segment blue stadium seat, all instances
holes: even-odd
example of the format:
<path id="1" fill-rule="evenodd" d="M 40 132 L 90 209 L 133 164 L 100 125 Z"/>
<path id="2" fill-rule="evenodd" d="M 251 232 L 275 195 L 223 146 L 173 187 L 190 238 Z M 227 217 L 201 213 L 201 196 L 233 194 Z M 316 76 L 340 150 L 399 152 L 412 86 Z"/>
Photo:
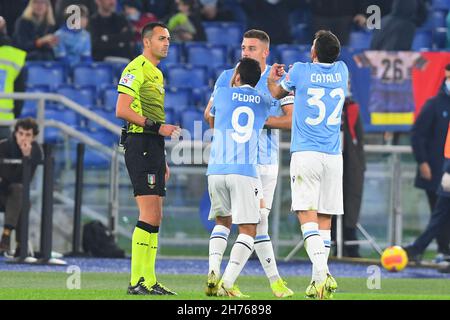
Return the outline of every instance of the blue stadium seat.
<path id="1" fill-rule="evenodd" d="M 115 112 L 112 112 L 98 109 L 96 110 L 91 110 L 94 112 L 99 116 L 104 119 L 109 121 L 119 126 L 123 126 L 123 120 L 118 118 L 115 116 Z M 87 124 L 87 128 L 89 132 L 105 131 L 106 129 L 102 126 L 96 122 L 92 120 L 89 120 Z"/>
<path id="2" fill-rule="evenodd" d="M 438 49 L 445 49 L 447 46 L 447 29 L 445 28 L 435 28 L 437 29 L 433 30 L 433 42 L 434 46 Z"/>
<path id="3" fill-rule="evenodd" d="M 432 36 L 431 32 L 423 31 L 419 31 L 421 32 L 416 32 L 413 42 L 412 46 L 412 50 L 415 51 L 421 51 L 428 50 L 432 49 L 433 45 L 432 44 Z"/>
<path id="4" fill-rule="evenodd" d="M 215 84 L 215 82 L 223 71 L 225 70 L 234 68 L 234 66 L 230 65 L 222 65 L 215 67 L 212 71 L 211 76 Z"/>
<path id="5" fill-rule="evenodd" d="M 180 122 L 178 120 L 177 122 L 175 115 L 175 111 L 172 109 L 165 109 L 165 123 L 168 124 L 176 124 Z"/>
<path id="6" fill-rule="evenodd" d="M 106 62 L 110 65 L 111 65 L 113 74 L 113 79 L 114 83 L 118 83 L 120 79 L 121 75 L 128 63 Z"/>
<path id="7" fill-rule="evenodd" d="M 190 65 L 174 65 L 169 67 L 168 66 L 167 74 L 168 84 L 171 86 L 183 88 L 191 88 L 208 85 L 209 78 L 208 77 L 208 73 L 206 68 L 200 66 L 194 67 Z"/>
<path id="8" fill-rule="evenodd" d="M 181 128 L 188 130 L 191 136 L 191 140 L 202 140 L 203 136 L 203 132 L 207 129 L 207 125 L 203 119 L 203 112 L 193 107 L 186 108 L 181 114 Z"/>
<path id="9" fill-rule="evenodd" d="M 72 127 L 78 127 L 80 124 L 80 118 L 78 114 L 75 111 L 71 110 L 45 110 L 45 118 L 48 119 L 53 119 L 53 120 L 62 122 Z"/>
<path id="10" fill-rule="evenodd" d="M 310 43 L 311 39 L 310 30 L 309 32 L 308 24 L 304 23 L 301 23 L 294 25 L 291 30 L 291 34 L 293 38 L 294 43 L 302 44 L 306 44 Z"/>
<path id="11" fill-rule="evenodd" d="M 63 64 L 55 62 L 28 62 L 26 65 L 27 82 L 27 86 L 48 85 L 51 90 L 55 89 L 62 84 L 66 83 L 66 79 L 65 70 Z"/>
<path id="12" fill-rule="evenodd" d="M 193 102 L 194 105 L 202 109 L 204 109 L 206 106 L 209 100 L 213 90 L 208 86 L 204 86 L 206 87 L 201 87 L 195 88 L 192 90 Z"/>
<path id="13" fill-rule="evenodd" d="M 59 110 L 45 109 L 45 119 L 51 119 L 57 121 L 62 122 L 71 127 L 76 128 L 80 127 L 80 118 L 77 113 L 71 110 Z M 44 131 L 44 138 L 45 142 L 52 143 L 59 143 L 63 141 L 63 136 L 62 132 L 58 129 L 53 127 L 46 127 Z"/>
<path id="14" fill-rule="evenodd" d="M 184 88 L 168 87 L 165 92 L 165 99 L 164 103 L 165 105 L 165 109 L 175 110 L 179 111 L 185 108 L 192 103 L 192 93 L 191 88 Z"/>
<path id="15" fill-rule="evenodd" d="M 37 114 L 37 101 L 35 100 L 25 100 L 23 106 L 21 116 L 20 115 L 21 118 L 30 117 L 36 118 Z M 26 92 L 31 93 L 49 93 L 50 89 L 48 85 L 38 85 L 34 86 L 29 86 L 26 88 Z M 47 101 L 46 108 L 51 107 L 49 103 Z"/>
<path id="16" fill-rule="evenodd" d="M 432 19 L 434 28 L 446 28 L 447 23 L 446 22 L 447 15 L 447 11 L 441 10 L 437 10 L 432 12 Z"/>
<path id="17" fill-rule="evenodd" d="M 350 33 L 350 38 L 349 42 L 351 47 L 355 49 L 369 49 L 372 38 L 372 33 L 368 32 L 360 31 L 354 31 Z"/>
<path id="18" fill-rule="evenodd" d="M 119 140 L 119 137 L 113 133 L 107 130 L 99 130 L 95 131 L 87 131 L 87 133 L 90 137 L 107 146 L 113 146 L 114 144 L 118 144 Z"/>
<path id="19" fill-rule="evenodd" d="M 433 10 L 446 10 L 450 9 L 450 1 L 448 0 L 433 0 L 432 2 L 432 6 Z"/>
<path id="20" fill-rule="evenodd" d="M 102 109 L 108 111 L 115 111 L 116 107 L 118 93 L 117 90 L 117 86 L 111 85 L 112 86 L 108 86 L 104 87 L 103 91 L 102 91 L 100 99 L 102 103 Z"/>
<path id="21" fill-rule="evenodd" d="M 109 156 L 91 147 L 86 147 L 84 158 L 84 167 L 88 169 L 106 169 L 110 168 L 110 160 Z M 111 140 L 110 135 L 106 132 L 96 133 L 82 132 L 95 140 L 100 141 Z M 71 153 L 72 163 L 76 163 L 76 151 L 75 153 L 76 148 L 74 145 L 71 149 L 75 151 Z"/>
<path id="22" fill-rule="evenodd" d="M 88 85 L 92 85 L 96 87 L 97 91 L 101 91 L 102 87 L 113 84 L 113 76 L 112 65 L 105 63 L 93 63 L 91 64 L 79 64 L 73 68 L 73 84 L 81 86 Z"/>
<path id="23" fill-rule="evenodd" d="M 239 44 L 242 40 L 243 28 L 241 24 L 232 22 L 204 22 L 203 24 L 206 35 L 207 35 L 208 43 L 214 44 L 235 45 Z"/>
<path id="24" fill-rule="evenodd" d="M 286 69 L 287 71 L 289 66 L 296 62 L 306 62 L 310 61 L 310 52 L 306 46 L 292 45 L 279 45 L 276 47 L 276 51 L 278 54 L 278 60 L 282 63 L 286 65 Z"/>
<path id="25" fill-rule="evenodd" d="M 168 55 L 166 58 L 162 59 L 159 65 L 160 68 L 166 70 L 168 64 L 178 64 L 183 61 L 182 60 L 182 45 L 179 43 L 171 43 L 169 48 Z"/>
<path id="26" fill-rule="evenodd" d="M 56 93 L 60 94 L 66 97 L 87 108 L 91 108 L 96 104 L 95 91 L 95 87 L 91 86 L 83 86 L 61 85 L 56 91 Z"/>
<path id="27" fill-rule="evenodd" d="M 241 57 L 241 45 L 233 47 L 230 50 L 230 61 L 232 65 L 234 65 L 238 62 Z"/>
<path id="28" fill-rule="evenodd" d="M 211 70 L 215 67 L 226 64 L 227 62 L 227 47 L 223 45 L 219 45 L 200 43 L 188 43 L 185 45 L 186 49 L 187 63 L 191 64 L 194 66 L 206 66 Z"/>

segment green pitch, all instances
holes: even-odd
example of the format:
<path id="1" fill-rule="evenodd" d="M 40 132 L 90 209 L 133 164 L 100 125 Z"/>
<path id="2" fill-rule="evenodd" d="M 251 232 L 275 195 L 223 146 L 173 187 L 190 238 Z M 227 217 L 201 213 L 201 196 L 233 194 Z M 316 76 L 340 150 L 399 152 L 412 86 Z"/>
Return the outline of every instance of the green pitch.
<path id="1" fill-rule="evenodd" d="M 99 299 L 112 299 L 116 300 L 135 299 L 157 299 L 190 300 L 220 299 L 216 298 L 206 297 L 203 293 L 206 276 L 194 275 L 161 275 L 157 278 L 165 285 L 178 293 L 177 297 L 141 297 L 129 296 L 125 294 L 129 279 L 127 274 L 121 273 L 81 273 L 80 289 L 67 290 L 67 283 L 76 283 L 69 280 L 71 275 L 61 272 L 6 272 L 0 271 L 0 300 L 9 299 L 86 299 L 90 300 Z M 337 278 L 339 289 L 335 296 L 335 300 L 379 300 L 442 299 L 450 300 L 450 280 L 446 279 L 381 279 L 381 288 L 372 290 L 367 289 L 367 279 L 359 278 Z M 242 292 L 250 295 L 252 300 L 268 300 L 275 299 L 269 290 L 269 286 L 266 278 L 259 276 L 242 276 L 238 282 Z M 304 299 L 303 294 L 309 280 L 305 277 L 287 277 L 288 286 L 296 293 L 291 299 Z"/>

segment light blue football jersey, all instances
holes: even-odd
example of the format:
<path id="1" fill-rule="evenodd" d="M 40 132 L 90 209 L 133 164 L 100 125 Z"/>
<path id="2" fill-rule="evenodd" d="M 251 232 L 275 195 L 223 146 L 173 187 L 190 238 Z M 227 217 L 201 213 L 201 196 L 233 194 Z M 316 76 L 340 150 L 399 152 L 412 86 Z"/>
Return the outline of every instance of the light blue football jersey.
<path id="1" fill-rule="evenodd" d="M 282 87 L 287 91 L 295 90 L 294 108 L 291 138 L 291 152 L 306 151 L 315 151 L 330 154 L 340 154 L 341 150 L 340 131 L 342 110 L 347 92 L 348 88 L 348 69 L 344 62 L 339 61 L 332 64 L 312 63 L 295 63 L 288 73 L 286 77 L 281 83 Z"/>
<path id="2" fill-rule="evenodd" d="M 280 134 L 278 129 L 269 129 L 271 128 L 262 130 L 259 140 L 258 149 L 258 164 L 266 165 L 273 164 L 278 164 L 278 154 Z M 292 97 L 280 100 L 273 99 L 267 87 L 267 78 L 270 72 L 271 66 L 267 65 L 266 69 L 263 73 L 256 87 L 256 89 L 267 94 L 271 100 L 271 106 L 269 116 L 281 116 L 283 113 L 281 107 L 292 103 Z M 231 79 L 235 69 L 228 69 L 223 71 L 216 81 L 212 97 L 214 100 L 216 89 L 220 87 L 231 87 Z"/>
<path id="3" fill-rule="evenodd" d="M 210 112 L 215 116 L 214 125 L 214 133 L 208 165 L 207 175 L 217 175 L 236 174 L 253 177 L 257 177 L 256 167 L 257 163 L 258 140 L 262 129 L 268 116 L 271 104 L 271 100 L 268 95 L 257 90 L 247 85 L 239 87 L 220 87 L 215 90 L 213 104 Z"/>

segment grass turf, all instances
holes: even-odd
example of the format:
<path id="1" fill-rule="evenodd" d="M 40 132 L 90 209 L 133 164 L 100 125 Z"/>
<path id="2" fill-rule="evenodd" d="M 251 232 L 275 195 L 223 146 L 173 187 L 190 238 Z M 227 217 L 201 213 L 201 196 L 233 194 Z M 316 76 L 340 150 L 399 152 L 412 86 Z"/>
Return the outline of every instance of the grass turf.
<path id="1" fill-rule="evenodd" d="M 206 277 L 199 275 L 161 275 L 157 278 L 161 283 L 177 292 L 178 296 L 171 297 L 167 296 L 161 297 L 154 296 L 140 297 L 125 295 L 129 279 L 129 275 L 122 273 L 81 273 L 81 289 L 67 289 L 67 283 L 71 275 L 60 272 L 10 272 L 0 271 L 0 300 L 10 299 L 33 300 L 73 300 L 134 300 L 156 299 L 185 300 L 217 300 L 222 298 L 206 297 L 203 292 Z M 367 279 L 361 278 L 338 278 L 339 289 L 335 296 L 335 300 L 450 300 L 450 280 L 444 279 L 381 279 L 381 288 L 373 290 L 367 288 Z M 237 281 L 243 293 L 251 295 L 251 300 L 267 300 L 276 299 L 271 293 L 267 279 L 261 276 L 243 276 Z M 296 293 L 291 299 L 300 300 L 304 299 L 304 291 L 309 282 L 309 278 L 303 277 L 287 277 L 288 285 Z"/>

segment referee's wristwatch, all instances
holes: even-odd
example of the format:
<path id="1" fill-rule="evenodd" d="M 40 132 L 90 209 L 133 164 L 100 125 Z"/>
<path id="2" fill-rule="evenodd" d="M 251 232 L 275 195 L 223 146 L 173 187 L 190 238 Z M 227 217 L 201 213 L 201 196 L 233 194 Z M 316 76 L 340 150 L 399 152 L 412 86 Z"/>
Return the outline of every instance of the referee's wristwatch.
<path id="1" fill-rule="evenodd" d="M 159 133 L 159 130 L 161 126 L 161 124 L 154 121 L 148 118 L 145 119 L 145 124 L 144 129 L 157 133 Z"/>

